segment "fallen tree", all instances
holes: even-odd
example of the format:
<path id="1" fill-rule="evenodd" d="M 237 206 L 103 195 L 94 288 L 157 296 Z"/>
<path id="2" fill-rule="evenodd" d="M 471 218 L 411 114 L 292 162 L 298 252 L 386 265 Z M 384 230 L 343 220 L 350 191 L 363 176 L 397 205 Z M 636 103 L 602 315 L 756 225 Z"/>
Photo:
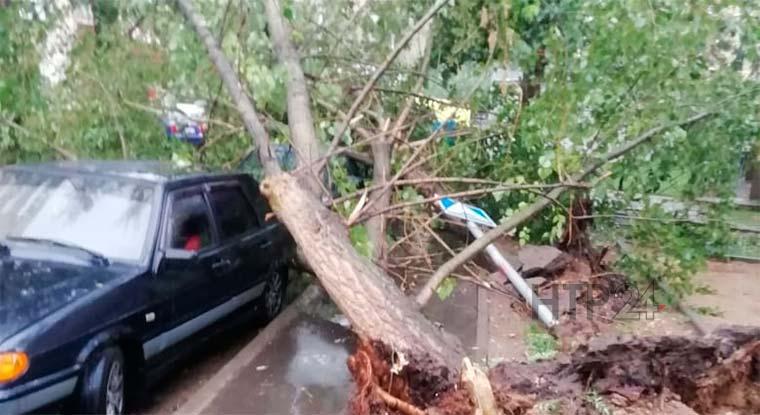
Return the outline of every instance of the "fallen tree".
<path id="1" fill-rule="evenodd" d="M 189 0 L 178 0 L 178 5 L 204 44 L 228 91 L 233 97 L 247 128 L 258 148 L 265 165 L 267 177 L 261 185 L 262 193 L 267 196 L 274 211 L 293 236 L 322 285 L 351 322 L 355 331 L 366 339 L 380 339 L 395 351 L 409 355 L 428 368 L 456 368 L 464 352 L 457 340 L 436 327 L 421 314 L 378 266 L 359 255 L 351 244 L 345 227 L 339 217 L 325 206 L 303 180 L 310 180 L 311 167 L 300 170 L 301 177 L 279 173 L 279 168 L 271 159 L 269 134 L 260 126 L 253 102 L 241 91 L 239 80 L 202 18 L 194 9 Z M 291 110 L 310 111 L 307 100 L 303 100 L 300 93 L 289 95 Z M 299 82 L 298 78 L 291 77 L 288 82 Z M 269 17 L 277 19 L 276 13 L 268 13 Z M 309 131 L 300 131 L 308 138 Z M 452 372 L 442 374 L 448 379 Z M 316 140 L 315 136 L 303 140 Z M 279 51 L 289 51 L 284 46 Z"/>
<path id="2" fill-rule="evenodd" d="M 684 119 L 651 128 L 591 162 L 568 180 L 541 194 L 538 201 L 518 211 L 502 224 L 457 254 L 436 272 L 418 296 L 416 304 L 402 294 L 391 278 L 376 264 L 359 254 L 353 247 L 344 221 L 320 200 L 319 172 L 369 91 L 398 53 L 399 47 L 373 76 L 354 103 L 334 136 L 327 154 L 317 157 L 311 153 L 318 143 L 311 121 L 308 93 L 296 50 L 288 39 L 288 30 L 275 0 L 265 1 L 271 35 L 279 61 L 292 70 L 287 78 L 288 92 L 288 112 L 296 116 L 288 118 L 292 138 L 299 155 L 299 169 L 293 174 L 282 174 L 272 158 L 270 134 L 257 122 L 258 115 L 251 100 L 242 90 L 240 81 L 201 17 L 187 0 L 177 0 L 180 8 L 197 33 L 240 112 L 247 130 L 255 143 L 266 169 L 267 178 L 262 182 L 261 189 L 279 218 L 287 227 L 302 250 L 306 261 L 333 300 L 346 315 L 364 343 L 359 355 L 349 363 L 360 387 L 359 412 L 372 410 L 363 400 L 376 396 L 386 405 L 403 412 L 418 414 L 421 410 L 413 405 L 427 408 L 446 407 L 447 398 L 451 403 L 473 402 L 481 408 L 491 406 L 494 399 L 501 408 L 516 413 L 532 406 L 532 400 L 512 391 L 520 386 L 509 383 L 506 391 L 492 378 L 493 392 L 483 385 L 482 376 L 466 364 L 463 372 L 467 392 L 451 387 L 456 378 L 464 352 L 459 342 L 434 325 L 418 312 L 418 307 L 427 302 L 440 282 L 502 234 L 524 223 L 552 204 L 569 188 L 574 187 L 591 178 L 600 168 L 673 128 L 685 128 L 712 115 L 712 112 L 702 112 Z M 385 205 L 384 194 L 412 163 L 413 156 L 391 180 L 387 171 L 377 172 L 373 199 L 369 202 Z M 389 166 L 387 148 L 376 144 L 374 157 L 378 166 Z M 446 2 L 438 1 L 411 30 L 417 31 Z M 386 125 L 380 137 L 385 140 L 399 128 L 406 116 L 402 114 L 390 134 Z M 581 357 L 571 369 L 572 376 L 583 376 L 584 365 Z M 437 138 L 434 133 L 413 150 L 414 156 L 419 155 L 425 144 Z M 400 361 L 408 363 L 389 374 L 389 364 Z M 394 375 L 398 375 L 398 384 L 384 385 Z M 756 348 L 744 349 L 744 363 L 747 355 L 756 353 Z M 386 213 L 386 208 L 374 211 L 367 209 L 370 215 Z M 593 381 L 593 375 L 582 379 L 587 382 Z M 473 406 L 463 405 L 462 410 L 471 410 Z M 548 376 L 551 371 L 539 373 Z"/>

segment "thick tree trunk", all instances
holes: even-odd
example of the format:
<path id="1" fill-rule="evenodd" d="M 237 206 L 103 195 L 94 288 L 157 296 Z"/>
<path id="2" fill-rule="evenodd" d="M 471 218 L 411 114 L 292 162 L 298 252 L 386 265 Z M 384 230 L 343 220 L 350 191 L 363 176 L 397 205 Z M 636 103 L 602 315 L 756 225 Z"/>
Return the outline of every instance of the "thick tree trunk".
<path id="1" fill-rule="evenodd" d="M 357 253 L 351 244 L 346 229 L 337 215 L 328 209 L 312 194 L 304 190 L 295 177 L 285 174 L 265 178 L 261 186 L 262 193 L 266 196 L 279 219 L 286 225 L 303 252 L 309 264 L 330 296 L 351 322 L 355 331 L 365 338 L 379 340 L 396 350 L 421 359 L 430 358 L 435 365 L 457 369 L 464 353 L 458 340 L 439 329 L 418 312 L 410 299 L 403 295 L 390 278 L 377 266 Z"/>

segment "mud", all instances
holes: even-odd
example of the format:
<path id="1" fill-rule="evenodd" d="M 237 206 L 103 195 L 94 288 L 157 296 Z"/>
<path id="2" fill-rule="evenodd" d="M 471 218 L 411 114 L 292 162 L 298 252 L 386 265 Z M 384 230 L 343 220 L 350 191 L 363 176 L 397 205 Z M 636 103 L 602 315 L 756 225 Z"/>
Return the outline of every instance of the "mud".
<path id="1" fill-rule="evenodd" d="M 512 393 L 545 401 L 555 399 L 563 401 L 564 405 L 584 408 L 589 405 L 582 399 L 592 390 L 619 406 L 634 405 L 641 401 L 673 394 L 677 400 L 699 413 L 710 413 L 718 408 L 730 408 L 749 413 L 760 413 L 760 328 L 740 328 L 721 329 L 709 338 L 679 337 L 659 337 L 636 339 L 622 343 L 615 343 L 580 349 L 573 354 L 569 362 L 556 362 L 533 365 L 502 364 L 492 370 L 490 376 L 494 388 L 502 393 Z"/>
<path id="2" fill-rule="evenodd" d="M 760 413 L 760 328 L 734 327 L 719 330 L 707 338 L 667 336 L 635 339 L 624 342 L 581 347 L 564 361 L 530 363 L 502 363 L 490 371 L 489 376 L 498 405 L 507 414 L 522 414 L 537 413 L 535 409 L 540 403 L 555 405 L 564 414 L 590 414 L 599 412 L 599 406 L 622 408 L 621 413 L 692 413 L 709 414 L 719 410 L 733 410 L 742 413 Z M 418 384 L 420 377 L 409 377 L 415 364 L 413 360 L 401 373 L 399 387 L 386 389 L 396 397 L 432 414 L 472 413 L 472 401 L 469 395 L 456 385 L 439 382 L 444 378 L 433 376 Z M 388 408 L 382 401 L 366 393 L 359 400 L 369 404 L 351 406 L 354 414 L 384 413 Z M 373 354 L 373 381 L 382 387 L 384 369 L 390 372 L 390 366 L 383 361 L 383 349 L 380 345 L 363 353 Z M 354 354 L 352 372 L 357 382 L 368 378 L 356 369 L 359 358 Z"/>

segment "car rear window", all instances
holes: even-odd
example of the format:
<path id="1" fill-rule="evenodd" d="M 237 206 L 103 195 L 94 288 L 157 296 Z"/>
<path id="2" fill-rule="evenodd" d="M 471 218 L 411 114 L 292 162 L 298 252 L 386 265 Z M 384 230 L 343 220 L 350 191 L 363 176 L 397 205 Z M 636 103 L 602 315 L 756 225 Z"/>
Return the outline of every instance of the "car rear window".
<path id="1" fill-rule="evenodd" d="M 240 187 L 234 186 L 232 187 L 222 187 L 212 189 L 210 193 L 210 201 L 216 216 L 221 238 L 225 240 L 245 233 L 260 226 L 254 210 Z"/>

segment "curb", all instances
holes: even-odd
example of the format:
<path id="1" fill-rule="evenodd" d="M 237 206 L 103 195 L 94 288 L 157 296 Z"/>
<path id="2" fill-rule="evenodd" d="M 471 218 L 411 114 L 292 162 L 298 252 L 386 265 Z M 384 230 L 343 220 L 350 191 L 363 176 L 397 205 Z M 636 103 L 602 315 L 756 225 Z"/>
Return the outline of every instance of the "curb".
<path id="1" fill-rule="evenodd" d="M 205 409 L 231 381 L 271 343 L 274 338 L 282 332 L 299 314 L 302 310 L 323 297 L 324 293 L 321 287 L 316 284 L 312 284 L 292 303 L 273 320 L 249 343 L 229 361 L 210 379 L 197 390 L 192 397 L 179 408 L 175 413 L 185 415 L 198 415 L 204 413 Z"/>

